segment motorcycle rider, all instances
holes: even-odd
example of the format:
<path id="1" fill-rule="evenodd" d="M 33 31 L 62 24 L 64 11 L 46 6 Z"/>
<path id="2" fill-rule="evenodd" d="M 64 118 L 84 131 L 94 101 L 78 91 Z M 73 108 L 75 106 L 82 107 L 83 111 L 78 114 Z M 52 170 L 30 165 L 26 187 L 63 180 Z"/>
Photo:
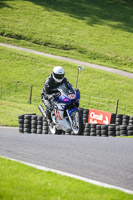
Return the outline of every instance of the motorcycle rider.
<path id="1" fill-rule="evenodd" d="M 60 94 L 59 90 L 57 88 L 62 84 L 68 82 L 66 83 L 70 84 L 67 79 L 67 78 L 64 77 L 65 73 L 64 69 L 62 68 L 64 67 L 59 66 L 55 66 L 53 69 L 53 73 L 47 78 L 44 84 L 41 95 L 41 99 L 43 103 L 46 108 L 46 112 L 47 118 L 49 123 L 51 123 L 52 119 L 51 121 L 51 116 L 52 106 L 51 99 L 54 97 L 58 97 Z"/>

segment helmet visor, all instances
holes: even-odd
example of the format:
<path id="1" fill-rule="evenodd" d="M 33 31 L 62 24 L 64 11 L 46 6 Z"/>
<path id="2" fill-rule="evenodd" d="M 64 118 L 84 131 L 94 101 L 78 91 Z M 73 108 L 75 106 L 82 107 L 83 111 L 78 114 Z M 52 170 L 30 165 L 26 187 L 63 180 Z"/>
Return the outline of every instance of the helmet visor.
<path id="1" fill-rule="evenodd" d="M 55 74 L 54 72 L 54 77 L 57 79 L 63 79 L 64 78 L 64 74 Z"/>

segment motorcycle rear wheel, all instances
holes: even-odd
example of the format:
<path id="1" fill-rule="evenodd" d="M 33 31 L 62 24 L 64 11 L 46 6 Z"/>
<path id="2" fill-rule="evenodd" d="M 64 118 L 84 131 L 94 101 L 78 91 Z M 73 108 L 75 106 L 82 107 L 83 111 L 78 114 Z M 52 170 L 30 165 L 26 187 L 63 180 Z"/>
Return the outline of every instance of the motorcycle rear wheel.
<path id="1" fill-rule="evenodd" d="M 82 135 L 83 133 L 83 120 L 79 111 L 80 110 L 77 110 L 73 111 L 71 115 L 72 125 L 71 125 L 73 133 L 76 135 Z"/>

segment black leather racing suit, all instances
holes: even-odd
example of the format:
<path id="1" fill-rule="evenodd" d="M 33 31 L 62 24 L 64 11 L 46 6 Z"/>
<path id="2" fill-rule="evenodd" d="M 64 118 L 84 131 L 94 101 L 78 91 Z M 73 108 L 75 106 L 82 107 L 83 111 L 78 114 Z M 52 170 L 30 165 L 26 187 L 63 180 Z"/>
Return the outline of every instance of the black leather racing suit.
<path id="1" fill-rule="evenodd" d="M 67 79 L 65 77 L 62 82 L 59 83 L 55 81 L 52 74 L 46 79 L 46 80 L 43 87 L 41 95 L 41 99 L 46 108 L 46 113 L 49 119 L 50 119 L 50 115 L 52 110 L 52 107 L 50 99 L 53 93 L 54 94 L 59 93 L 59 92 L 57 88 L 62 84 L 67 82 L 68 83 L 69 83 Z"/>

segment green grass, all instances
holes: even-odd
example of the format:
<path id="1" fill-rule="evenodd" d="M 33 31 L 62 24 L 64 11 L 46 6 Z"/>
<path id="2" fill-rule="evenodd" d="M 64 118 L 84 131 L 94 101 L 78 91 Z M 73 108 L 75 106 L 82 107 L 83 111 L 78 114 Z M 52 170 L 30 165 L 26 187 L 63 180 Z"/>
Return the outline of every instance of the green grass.
<path id="1" fill-rule="evenodd" d="M 3 126 L 18 127 L 18 115 L 27 114 L 25 113 L 29 114 L 28 113 L 30 114 L 35 113 L 39 115 L 41 115 L 41 114 L 37 108 L 37 106 L 30 104 L 32 105 L 28 104 L 25 104 L 13 102 L 6 101 L 4 100 L 0 100 L 0 125 Z"/>
<path id="2" fill-rule="evenodd" d="M 118 136 L 116 137 L 125 138 L 133 138 L 133 136 Z"/>
<path id="3" fill-rule="evenodd" d="M 0 157 L 0 199 L 3 200 L 32 200 L 82 200 L 117 200 L 132 200 L 133 195 L 127 194 L 118 190 L 112 189 L 106 189 L 102 187 L 96 186 L 82 181 L 67 177 L 59 175 L 55 173 L 38 170 L 20 163 L 5 159 Z"/>
<path id="4" fill-rule="evenodd" d="M 66 76 L 72 85 L 75 87 L 76 83 L 77 65 L 71 63 L 45 57 L 39 55 L 35 55 L 30 53 L 19 51 L 3 47 L 0 47 L 1 62 L 0 69 L 0 124 L 5 124 L 12 126 L 18 126 L 17 117 L 19 114 L 30 113 L 39 113 L 38 106 L 41 102 L 40 96 L 45 79 L 47 78 L 52 71 L 54 65 L 60 65 L 65 68 Z M 99 109 L 112 112 L 115 112 L 115 108 L 116 100 L 119 99 L 119 108 L 118 113 L 124 114 L 133 115 L 132 98 L 133 100 L 133 80 L 120 76 L 106 72 L 86 67 L 84 71 L 80 72 L 78 86 L 81 92 L 81 96 L 80 107 Z M 30 87 L 32 84 L 33 86 L 32 104 L 30 105 L 29 103 Z M 102 99 L 96 99 L 91 96 L 93 96 Z M 100 103 L 96 103 L 97 100 Z M 114 100 L 113 102 L 110 100 Z"/>
<path id="5" fill-rule="evenodd" d="M 67 0 L 59 0 L 41 1 L 37 0 L 23 1 L 18 0 L 10 1 L 0 1 L 0 6 L 1 10 L 0 15 L 0 41 L 28 47 L 51 53 L 70 57 L 82 60 L 109 66 L 131 72 L 133 72 L 133 34 L 133 17 L 132 13 L 133 7 L 133 2 L 130 0 L 122 0 L 118 1 L 114 0 L 107 1 L 105 0 L 101 1 L 95 0 L 79 0 L 75 1 Z"/>

